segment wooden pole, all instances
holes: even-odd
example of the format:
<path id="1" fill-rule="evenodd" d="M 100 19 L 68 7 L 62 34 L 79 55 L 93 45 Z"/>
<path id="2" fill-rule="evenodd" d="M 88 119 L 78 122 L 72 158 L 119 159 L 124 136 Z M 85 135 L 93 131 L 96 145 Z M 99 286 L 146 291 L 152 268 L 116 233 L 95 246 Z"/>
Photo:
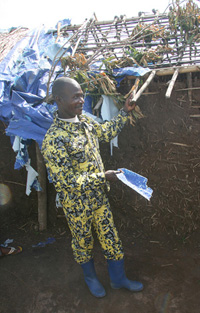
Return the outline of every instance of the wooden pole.
<path id="1" fill-rule="evenodd" d="M 171 80 L 168 87 L 167 91 L 165 95 L 166 98 L 170 98 L 175 82 L 178 76 L 179 70 L 179 68 L 175 68 L 177 69 L 175 70 Z"/>
<path id="2" fill-rule="evenodd" d="M 190 72 L 191 73 L 187 73 L 187 85 L 189 89 L 188 88 L 188 92 L 189 104 L 192 105 L 192 73 Z"/>
<path id="3" fill-rule="evenodd" d="M 146 88 L 150 83 L 154 77 L 156 73 L 156 70 L 153 70 L 149 76 L 146 81 L 139 90 L 136 94 L 133 99 L 134 102 L 136 102 Z"/>
<path id="4" fill-rule="evenodd" d="M 183 66 L 179 67 L 179 74 L 191 72 L 198 72 L 200 71 L 200 67 L 197 65 L 190 65 L 188 66 Z M 157 69 L 156 75 L 158 76 L 173 75 L 174 71 L 174 69 L 172 66 L 171 68 L 167 68 Z"/>
<path id="5" fill-rule="evenodd" d="M 61 26 L 61 22 L 58 22 L 57 29 L 57 37 L 55 43 L 57 43 L 60 36 L 61 35 L 60 30 Z"/>
<path id="6" fill-rule="evenodd" d="M 37 165 L 37 169 L 39 176 L 38 175 L 38 180 L 41 186 L 42 190 L 37 192 L 38 198 L 38 216 L 39 230 L 41 231 L 46 230 L 47 226 L 47 185 L 46 172 L 46 168 L 44 162 L 43 157 L 40 151 L 38 144 L 36 142 L 36 153 Z"/>

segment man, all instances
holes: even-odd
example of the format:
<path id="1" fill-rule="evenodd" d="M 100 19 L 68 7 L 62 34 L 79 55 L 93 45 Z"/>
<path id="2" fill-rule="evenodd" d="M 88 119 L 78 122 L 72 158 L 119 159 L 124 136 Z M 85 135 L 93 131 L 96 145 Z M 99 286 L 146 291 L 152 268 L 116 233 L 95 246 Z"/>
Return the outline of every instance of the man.
<path id="1" fill-rule="evenodd" d="M 60 199 L 72 236 L 72 247 L 75 261 L 81 265 L 84 273 L 85 282 L 88 286 L 91 293 L 97 297 L 101 297 L 105 296 L 105 289 L 99 281 L 96 275 L 92 254 L 93 246 L 93 238 L 91 229 L 93 225 L 99 241 L 108 264 L 108 269 L 112 287 L 116 289 L 123 288 L 133 291 L 139 291 L 143 289 L 143 283 L 127 280 L 124 269 L 124 256 L 121 241 L 119 238 L 114 222 L 108 199 L 104 190 L 109 188 L 109 181 L 117 181 L 116 171 L 111 170 L 105 172 L 99 149 L 99 141 L 109 141 L 118 135 L 128 119 L 128 114 L 134 107 L 130 98 L 126 100 L 123 109 L 121 109 L 117 117 L 108 122 L 101 124 L 82 114 L 84 99 L 83 91 L 78 83 L 72 79 L 64 77 L 57 79 L 54 83 L 52 89 L 53 98 L 57 104 L 58 108 L 53 124 L 47 132 L 43 142 L 42 151 L 48 172 L 53 182 Z"/>

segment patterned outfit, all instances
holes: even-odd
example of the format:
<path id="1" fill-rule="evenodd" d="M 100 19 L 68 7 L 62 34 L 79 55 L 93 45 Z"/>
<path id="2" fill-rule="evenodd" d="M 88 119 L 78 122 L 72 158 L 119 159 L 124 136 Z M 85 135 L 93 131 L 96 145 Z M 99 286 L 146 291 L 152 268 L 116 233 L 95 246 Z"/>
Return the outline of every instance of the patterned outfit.
<path id="1" fill-rule="evenodd" d="M 117 116 L 110 121 L 100 124 L 92 119 L 84 115 L 80 115 L 78 124 L 64 121 L 55 116 L 54 121 L 43 140 L 42 151 L 48 172 L 58 194 L 72 235 L 72 247 L 75 260 L 81 264 L 89 261 L 92 257 L 93 244 L 92 225 L 96 232 L 106 259 L 119 260 L 123 258 L 123 252 L 121 242 L 114 224 L 113 218 L 108 199 L 104 189 L 109 190 L 109 185 L 106 181 L 104 168 L 100 154 L 99 147 L 99 142 L 104 141 L 108 142 L 119 134 L 128 119 L 128 114 L 122 109 Z"/>

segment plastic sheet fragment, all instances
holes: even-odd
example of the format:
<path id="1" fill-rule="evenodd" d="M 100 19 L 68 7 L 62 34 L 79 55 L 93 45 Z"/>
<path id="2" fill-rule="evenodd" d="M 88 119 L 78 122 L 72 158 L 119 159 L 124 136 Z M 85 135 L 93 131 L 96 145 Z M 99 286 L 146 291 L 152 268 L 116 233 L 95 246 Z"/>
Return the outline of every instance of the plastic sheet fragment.
<path id="1" fill-rule="evenodd" d="M 27 163 L 25 165 L 26 169 L 28 173 L 27 175 L 26 192 L 27 195 L 30 195 L 31 191 L 31 187 L 32 188 L 34 187 L 37 191 L 41 191 L 42 190 L 39 183 L 37 179 L 38 175 L 38 173 L 31 167 L 30 162 L 30 158 Z"/>
<path id="2" fill-rule="evenodd" d="M 54 243 L 56 241 L 55 238 L 51 237 L 48 237 L 46 241 L 40 242 L 38 244 L 34 245 L 32 245 L 33 248 L 40 247 L 45 247 L 46 245 Z"/>
<path id="3" fill-rule="evenodd" d="M 120 171 L 121 169 L 122 173 L 117 174 L 118 179 L 131 188 L 148 200 L 151 198 L 153 191 L 150 187 L 147 186 L 147 178 L 144 177 L 136 173 L 124 168 L 118 169 Z"/>
<path id="4" fill-rule="evenodd" d="M 114 103 L 113 99 L 110 96 L 102 95 L 103 101 L 101 109 L 101 115 L 104 121 L 110 121 L 113 117 L 117 115 L 119 111 L 115 104 Z M 110 143 L 110 149 L 111 157 L 113 154 L 113 147 L 117 147 L 118 149 L 118 136 L 117 136 L 111 140 Z"/>

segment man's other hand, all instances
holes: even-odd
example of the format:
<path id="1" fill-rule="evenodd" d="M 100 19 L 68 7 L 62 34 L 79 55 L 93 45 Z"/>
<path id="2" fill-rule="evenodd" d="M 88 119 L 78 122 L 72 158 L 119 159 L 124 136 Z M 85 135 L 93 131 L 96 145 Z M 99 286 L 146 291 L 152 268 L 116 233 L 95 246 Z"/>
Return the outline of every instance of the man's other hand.
<path id="1" fill-rule="evenodd" d="M 135 107 L 136 106 L 136 102 L 133 101 L 133 93 L 131 93 L 131 95 L 127 98 L 123 107 L 123 110 L 128 113 L 132 111 Z"/>
<path id="2" fill-rule="evenodd" d="M 118 174 L 122 172 L 121 170 L 115 171 L 117 170 L 109 170 L 105 172 L 105 176 L 107 181 L 112 181 L 110 182 L 114 181 L 113 182 L 118 180 L 116 173 L 117 174 Z"/>

